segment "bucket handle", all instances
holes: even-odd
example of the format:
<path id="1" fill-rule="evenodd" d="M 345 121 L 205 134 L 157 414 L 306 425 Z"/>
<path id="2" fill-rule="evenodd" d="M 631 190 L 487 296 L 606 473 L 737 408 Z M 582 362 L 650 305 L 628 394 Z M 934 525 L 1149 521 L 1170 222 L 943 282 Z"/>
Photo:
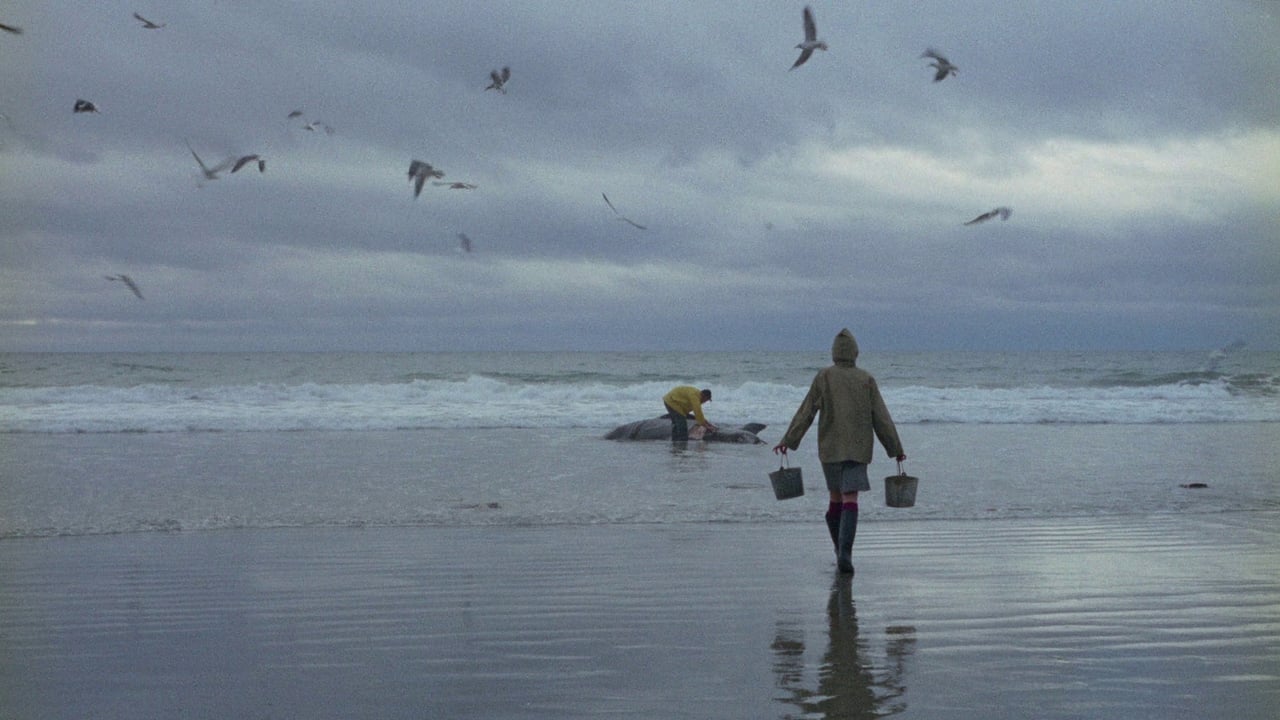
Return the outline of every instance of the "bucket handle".
<path id="1" fill-rule="evenodd" d="M 905 476 L 906 474 L 903 467 L 903 462 L 900 460 L 897 461 L 898 475 L 901 476 Z"/>
<path id="2" fill-rule="evenodd" d="M 789 468 L 789 462 L 787 453 L 783 452 L 785 453 L 781 453 L 781 458 L 779 468 L 781 471 L 784 467 Z"/>

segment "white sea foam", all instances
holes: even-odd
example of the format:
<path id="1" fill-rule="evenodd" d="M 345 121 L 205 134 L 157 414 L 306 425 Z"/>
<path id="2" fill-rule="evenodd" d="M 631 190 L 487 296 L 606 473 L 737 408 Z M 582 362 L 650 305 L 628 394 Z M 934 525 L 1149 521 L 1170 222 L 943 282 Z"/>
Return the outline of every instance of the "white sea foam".
<path id="1" fill-rule="evenodd" d="M 0 431 L 13 433 L 361 430 L 522 427 L 597 428 L 603 431 L 619 423 L 661 414 L 660 398 L 671 383 L 645 382 L 631 384 L 511 382 L 475 375 L 459 380 L 417 380 L 395 383 L 263 383 L 194 388 L 186 385 L 147 384 L 125 387 L 92 385 L 0 389 Z M 1221 380 L 1212 382 L 1090 387 L 932 387 L 920 385 L 881 388 L 897 423 L 1022 424 L 1093 423 L 1111 424 L 1280 422 L 1280 396 L 1263 393 L 1238 393 Z M 746 381 L 735 386 L 719 386 L 706 413 L 719 422 L 785 424 L 808 389 L 800 385 Z"/>

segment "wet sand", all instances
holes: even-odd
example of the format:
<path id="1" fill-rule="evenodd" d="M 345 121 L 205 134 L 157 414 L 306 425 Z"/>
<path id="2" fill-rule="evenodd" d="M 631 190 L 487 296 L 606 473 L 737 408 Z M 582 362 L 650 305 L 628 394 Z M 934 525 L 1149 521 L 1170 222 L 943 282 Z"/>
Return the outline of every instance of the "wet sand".
<path id="1" fill-rule="evenodd" d="M 0 549 L 0 718 L 572 718 L 853 718 L 895 714 L 920 718 L 1273 717 L 1280 693 L 1280 512 L 1240 512 L 1030 520 L 866 522 L 860 527 L 852 581 L 838 577 L 820 516 L 812 524 L 698 524 L 260 529 L 3 540 Z"/>

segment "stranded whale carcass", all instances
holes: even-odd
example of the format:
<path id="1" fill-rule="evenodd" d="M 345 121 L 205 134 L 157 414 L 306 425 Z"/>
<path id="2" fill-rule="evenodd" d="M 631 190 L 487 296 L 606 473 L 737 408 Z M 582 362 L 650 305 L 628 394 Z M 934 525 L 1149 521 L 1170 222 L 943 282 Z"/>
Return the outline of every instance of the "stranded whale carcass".
<path id="1" fill-rule="evenodd" d="M 672 440 L 672 422 L 667 416 L 661 416 L 620 425 L 605 435 L 605 439 L 618 440 Z M 717 431 L 705 433 L 701 439 L 705 441 L 752 444 L 764 444 L 764 440 L 760 439 L 756 434 L 767 426 L 757 423 L 749 423 L 733 428 L 722 426 Z M 691 439 L 694 439 L 694 428 L 691 427 Z"/>

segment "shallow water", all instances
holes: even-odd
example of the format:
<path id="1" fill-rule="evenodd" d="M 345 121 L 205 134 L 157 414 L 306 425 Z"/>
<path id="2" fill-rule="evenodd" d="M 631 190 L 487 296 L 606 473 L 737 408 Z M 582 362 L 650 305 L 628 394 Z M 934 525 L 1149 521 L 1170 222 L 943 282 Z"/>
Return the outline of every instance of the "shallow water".
<path id="1" fill-rule="evenodd" d="M 0 537 L 187 530 L 326 526 L 602 524 L 696 522 L 807 523 L 825 510 L 826 494 L 812 437 L 790 459 L 804 471 L 806 496 L 783 502 L 774 500 L 766 475 L 780 463 L 767 446 L 692 443 L 682 450 L 664 442 L 614 442 L 571 428 L 359 432 L 0 434 Z M 884 508 L 882 477 L 898 472 L 895 465 L 881 457 L 872 464 L 873 490 L 860 501 L 868 520 L 887 521 L 1005 517 L 1047 518 L 1150 513 L 1217 513 L 1280 509 L 1280 424 L 1154 425 L 915 425 L 901 427 L 909 473 L 922 479 L 914 509 Z M 781 430 L 767 427 L 760 435 L 775 443 Z M 1209 488 L 1193 490 L 1180 485 L 1204 481 Z"/>

